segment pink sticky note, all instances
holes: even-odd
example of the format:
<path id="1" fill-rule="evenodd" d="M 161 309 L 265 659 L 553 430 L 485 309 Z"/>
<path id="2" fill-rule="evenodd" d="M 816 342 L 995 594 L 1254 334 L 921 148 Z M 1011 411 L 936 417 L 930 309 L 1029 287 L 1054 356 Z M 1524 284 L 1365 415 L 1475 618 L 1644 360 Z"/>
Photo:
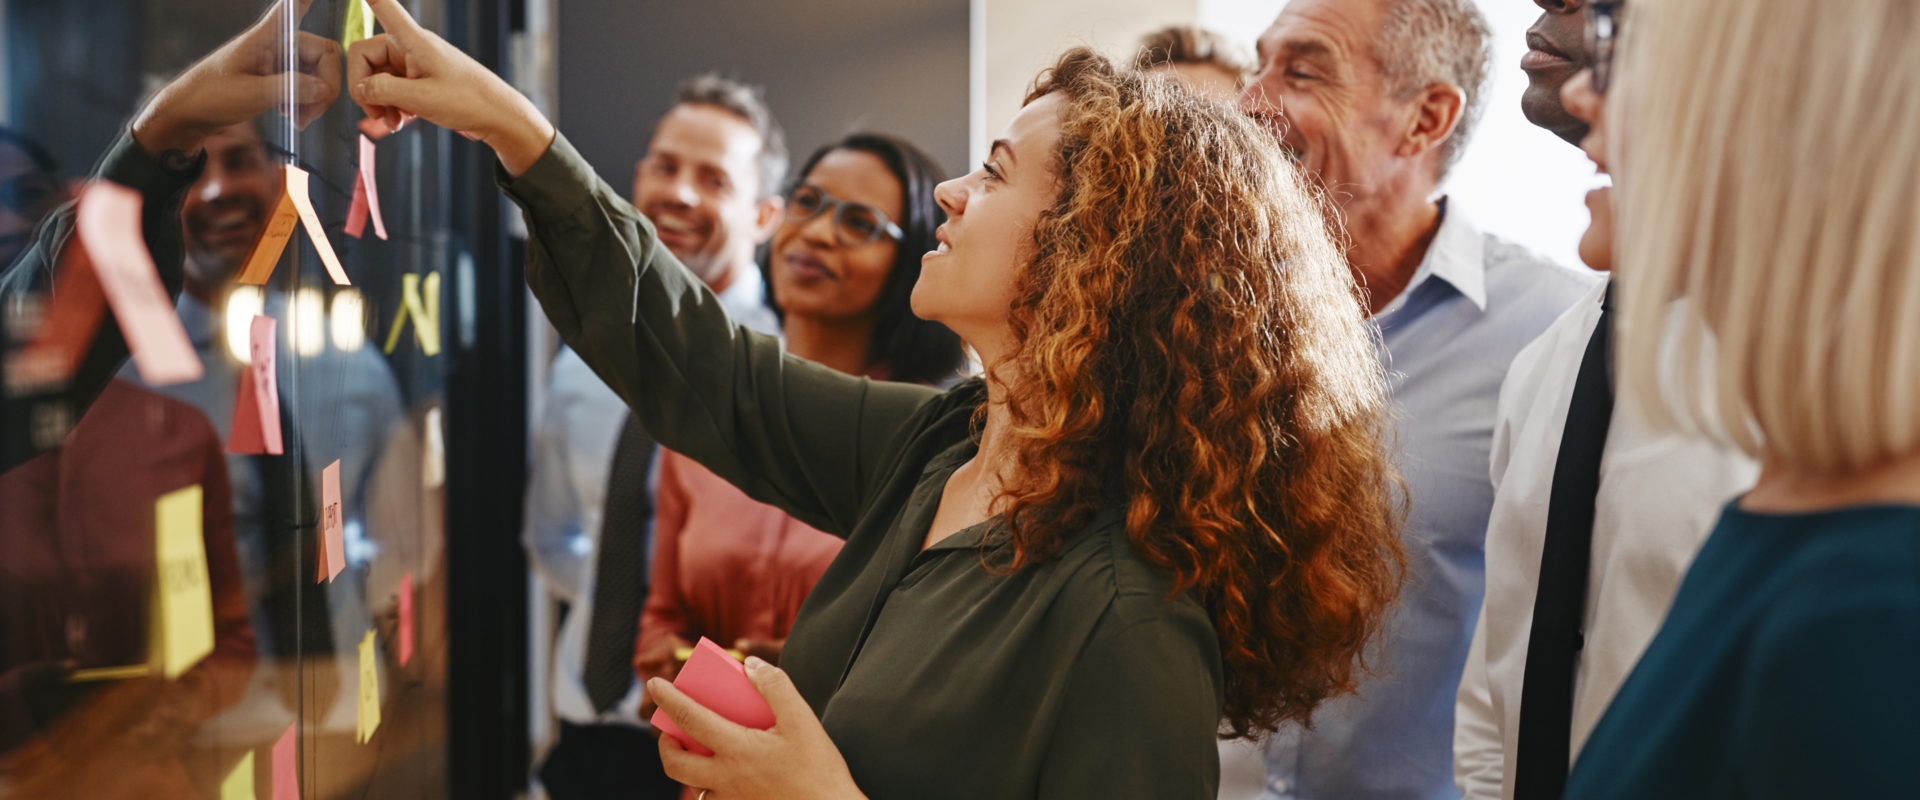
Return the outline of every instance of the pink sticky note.
<path id="1" fill-rule="evenodd" d="M 228 448 L 230 454 L 283 454 L 275 364 L 277 321 L 268 316 L 256 315 L 251 322 L 249 344 L 250 364 L 240 377 L 239 390 L 235 403 Z"/>
<path id="2" fill-rule="evenodd" d="M 366 117 L 359 120 L 358 127 L 363 134 L 377 141 L 391 134 L 395 131 L 383 120 L 376 117 Z"/>
<path id="3" fill-rule="evenodd" d="M 272 800 L 301 800 L 296 768 L 296 740 L 295 725 L 290 725 L 272 748 Z"/>
<path id="4" fill-rule="evenodd" d="M 344 230 L 348 235 L 358 238 L 362 237 L 367 219 L 371 216 L 376 236 L 383 240 L 388 239 L 381 211 L 375 174 L 375 150 L 373 141 L 363 134 L 360 138 L 360 159 L 353 197 Z"/>
<path id="5" fill-rule="evenodd" d="M 746 676 L 744 665 L 730 656 L 716 643 L 703 636 L 696 645 L 693 652 L 672 683 L 690 698 L 727 719 L 747 727 L 764 730 L 772 727 L 776 721 L 772 709 Z M 656 710 L 650 721 L 662 733 L 672 736 L 695 754 L 711 756 L 714 752 L 693 739 L 672 722 L 663 710 Z"/>
<path id="6" fill-rule="evenodd" d="M 76 231 L 142 376 L 150 384 L 163 385 L 195 380 L 203 376 L 202 365 L 175 313 L 145 243 L 141 225 L 142 196 L 135 190 L 105 181 L 94 181 L 83 191 L 76 210 Z"/>
<path id="7" fill-rule="evenodd" d="M 403 574 L 399 586 L 398 655 L 400 664 L 404 666 L 409 662 L 413 649 L 413 589 L 411 572 Z"/>
<path id="8" fill-rule="evenodd" d="M 309 174 L 298 167 L 289 164 L 285 167 L 286 191 L 294 206 L 300 220 L 333 281 L 339 285 L 351 285 L 333 249 L 310 199 Z"/>
<path id="9" fill-rule="evenodd" d="M 322 493 L 323 555 L 328 580 L 335 578 L 344 567 L 342 505 L 339 473 L 341 464 L 336 460 L 322 470 Z"/>

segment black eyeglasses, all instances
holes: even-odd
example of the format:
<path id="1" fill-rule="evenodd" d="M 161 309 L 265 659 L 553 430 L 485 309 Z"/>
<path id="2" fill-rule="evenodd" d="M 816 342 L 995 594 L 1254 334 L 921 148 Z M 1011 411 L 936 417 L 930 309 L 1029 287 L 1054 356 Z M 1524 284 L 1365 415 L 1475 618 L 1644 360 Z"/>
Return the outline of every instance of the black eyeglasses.
<path id="1" fill-rule="evenodd" d="M 786 198 L 785 215 L 793 223 L 804 223 L 823 213 L 831 212 L 836 239 L 841 246 L 854 247 L 870 243 L 884 236 L 896 241 L 903 239 L 903 230 L 882 212 L 872 207 L 835 198 L 812 184 L 802 184 L 791 191 Z"/>
<path id="2" fill-rule="evenodd" d="M 1598 94 L 1607 94 L 1610 84 L 1615 45 L 1623 19 L 1625 2 L 1621 0 L 1592 0 L 1586 8 L 1586 37 L 1588 49 L 1592 56 L 1592 88 Z"/>

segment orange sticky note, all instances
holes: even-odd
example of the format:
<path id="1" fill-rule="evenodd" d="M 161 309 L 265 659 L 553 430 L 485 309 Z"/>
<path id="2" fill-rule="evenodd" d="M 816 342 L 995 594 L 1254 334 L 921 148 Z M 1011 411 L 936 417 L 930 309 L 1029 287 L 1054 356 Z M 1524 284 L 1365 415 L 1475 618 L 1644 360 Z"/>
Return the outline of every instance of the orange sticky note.
<path id="1" fill-rule="evenodd" d="M 398 611 L 399 615 L 398 626 L 398 653 L 399 663 L 404 666 L 409 662 L 413 649 L 413 589 L 411 572 L 403 574 L 399 584 Z"/>
<path id="2" fill-rule="evenodd" d="M 309 174 L 295 165 L 284 165 L 284 187 L 249 255 L 240 277 L 240 283 L 264 285 L 272 274 L 297 222 L 305 228 L 332 280 L 339 285 L 351 285 L 311 203 Z"/>
<path id="3" fill-rule="evenodd" d="M 228 448 L 229 453 L 282 455 L 283 447 L 277 390 L 276 356 L 277 322 L 271 316 L 255 315 L 250 326 L 249 339 L 250 363 L 239 379 L 239 388 L 235 403 Z"/>
<path id="4" fill-rule="evenodd" d="M 322 470 L 322 488 L 323 556 L 327 581 L 335 578 L 344 567 L 342 506 L 339 474 L 340 462 L 336 460 Z"/>
<path id="5" fill-rule="evenodd" d="M 710 639 L 703 636 L 673 682 L 674 686 L 703 706 L 729 720 L 746 727 L 764 730 L 772 727 L 776 720 L 770 706 L 746 676 L 743 664 L 730 657 L 724 649 Z M 665 734 L 673 737 L 694 753 L 711 757 L 713 752 L 677 727 L 663 711 L 656 710 L 650 723 Z"/>
<path id="6" fill-rule="evenodd" d="M 163 385 L 196 380 L 202 376 L 202 366 L 174 310 L 146 246 L 141 227 L 142 196 L 135 190 L 105 181 L 94 181 L 84 190 L 76 210 L 76 231 L 141 374 L 149 384 Z"/>
<path id="7" fill-rule="evenodd" d="M 272 748 L 272 800 L 301 800 L 297 776 L 296 763 L 296 740 L 295 725 L 290 725 Z"/>
<path id="8" fill-rule="evenodd" d="M 363 134 L 359 137 L 360 149 L 360 158 L 353 197 L 344 230 L 348 235 L 358 238 L 362 237 L 367 219 L 371 216 L 376 236 L 383 240 L 388 239 L 380 207 L 375 176 L 375 150 L 373 141 Z"/>
<path id="9" fill-rule="evenodd" d="M 9 391 L 24 394 L 67 381 L 78 367 L 105 313 L 106 305 L 102 289 L 91 265 L 81 251 L 73 250 L 54 277 L 54 286 L 29 346 L 5 364 L 6 384 Z"/>

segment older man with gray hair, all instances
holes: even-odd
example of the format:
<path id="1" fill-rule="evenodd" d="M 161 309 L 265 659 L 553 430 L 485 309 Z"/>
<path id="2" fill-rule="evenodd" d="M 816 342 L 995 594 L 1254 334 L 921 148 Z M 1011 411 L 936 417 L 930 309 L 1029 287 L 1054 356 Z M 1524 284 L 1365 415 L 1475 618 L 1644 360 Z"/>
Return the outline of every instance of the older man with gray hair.
<path id="1" fill-rule="evenodd" d="M 1488 65 L 1489 26 L 1470 0 L 1292 0 L 1260 38 L 1258 75 L 1241 96 L 1242 110 L 1268 123 L 1304 172 L 1325 189 L 1354 274 L 1376 325 L 1398 418 L 1394 443 L 1408 490 L 1407 581 L 1400 606 L 1368 660 L 1374 675 L 1351 696 L 1324 704 L 1310 728 L 1287 727 L 1260 745 L 1223 745 L 1222 798 L 1349 800 L 1356 798 L 1459 798 L 1450 769 L 1454 699 L 1483 593 L 1484 536 L 1492 500 L 1489 458 L 1499 388 L 1513 357 L 1596 282 L 1590 273 L 1562 268 L 1477 229 L 1462 210 L 1438 193 L 1442 180 L 1461 153 L 1479 112 Z"/>

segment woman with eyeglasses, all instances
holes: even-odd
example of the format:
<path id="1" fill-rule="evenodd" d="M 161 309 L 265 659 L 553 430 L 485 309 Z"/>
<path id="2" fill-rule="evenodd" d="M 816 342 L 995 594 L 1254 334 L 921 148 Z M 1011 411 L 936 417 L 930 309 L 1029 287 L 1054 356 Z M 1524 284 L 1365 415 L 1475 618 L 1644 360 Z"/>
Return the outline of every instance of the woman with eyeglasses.
<path id="1" fill-rule="evenodd" d="M 1567 783 L 1566 799 L 1920 798 L 1920 394 L 1920 73 L 1920 10 L 1909 0 L 1745 0 L 1736 4 L 1633 0 L 1608 84 L 1606 159 L 1613 175 L 1619 263 L 1617 367 L 1623 396 L 1668 431 L 1705 431 L 1740 448 L 1761 463 L 1756 484 L 1725 507 L 1684 577 L 1659 630 L 1584 744 Z"/>
<path id="2" fill-rule="evenodd" d="M 794 356 L 731 323 L 708 290 L 655 241 L 651 224 L 609 187 L 523 96 L 407 16 L 396 0 L 371 3 L 387 32 L 350 48 L 348 85 L 366 113 L 398 123 L 411 113 L 486 141 L 501 161 L 497 179 L 529 219 L 528 282 L 556 327 L 665 445 L 845 543 L 801 608 L 777 667 L 751 657 L 745 672 L 777 720 L 765 731 L 732 723 L 659 678 L 646 683 L 661 709 L 712 757 L 661 738 L 665 771 L 709 800 L 843 798 L 1215 798 L 1219 736 L 1252 737 L 1307 720 L 1323 700 L 1349 692 L 1400 585 L 1400 494 L 1383 437 L 1384 380 L 1350 274 L 1312 196 L 1268 131 L 1231 109 L 1076 47 L 1045 72 L 977 170 L 935 188 L 946 215 L 909 296 L 915 315 L 947 325 L 979 354 L 986 373 L 948 390 L 856 377 Z M 819 186 L 836 200 L 859 202 L 851 187 Z"/>
<path id="3" fill-rule="evenodd" d="M 769 273 L 788 353 L 853 375 L 934 385 L 956 380 L 965 362 L 959 338 L 941 324 L 914 317 L 908 297 L 921 272 L 921 255 L 937 246 L 933 232 L 945 218 L 932 193 L 943 176 L 932 158 L 907 141 L 886 134 L 858 133 L 817 149 L 805 162 L 785 200 L 784 217 L 771 239 Z M 635 668 L 641 679 L 674 678 L 687 650 L 701 635 L 776 664 L 802 601 L 841 548 L 842 541 L 751 497 L 691 458 L 666 449 L 659 459 L 649 592 L 636 645 Z M 642 717 L 651 715 L 652 700 L 643 701 Z"/>

